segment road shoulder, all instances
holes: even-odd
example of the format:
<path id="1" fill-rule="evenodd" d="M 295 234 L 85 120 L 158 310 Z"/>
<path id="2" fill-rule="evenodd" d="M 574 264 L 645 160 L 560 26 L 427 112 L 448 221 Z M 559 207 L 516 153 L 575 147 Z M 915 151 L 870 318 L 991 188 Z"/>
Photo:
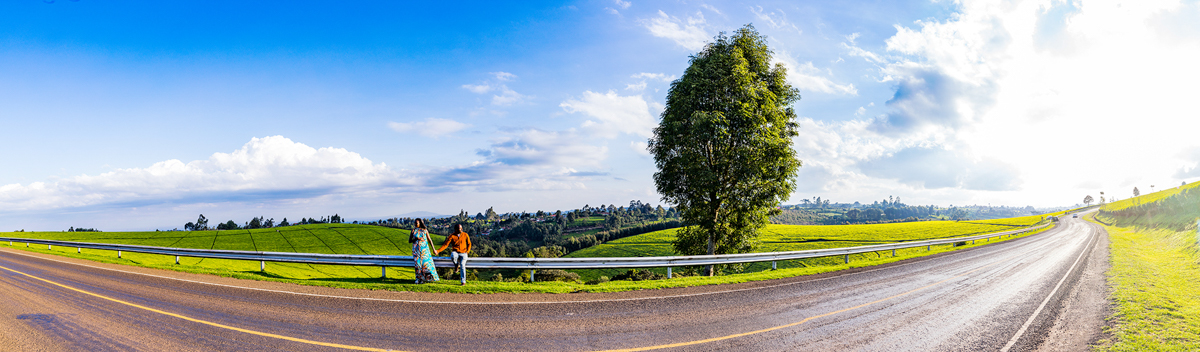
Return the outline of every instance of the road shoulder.
<path id="1" fill-rule="evenodd" d="M 1110 268 L 1109 253 L 1109 237 L 1103 227 L 1088 222 L 1084 222 L 1097 231 L 1097 241 L 1086 260 L 1074 289 L 1065 297 L 1061 310 L 1057 316 L 1045 340 L 1039 347 L 1038 351 L 1088 351 L 1105 336 L 1103 327 L 1107 324 L 1106 319 L 1112 313 L 1112 306 L 1109 300 L 1109 291 L 1106 274 Z"/>

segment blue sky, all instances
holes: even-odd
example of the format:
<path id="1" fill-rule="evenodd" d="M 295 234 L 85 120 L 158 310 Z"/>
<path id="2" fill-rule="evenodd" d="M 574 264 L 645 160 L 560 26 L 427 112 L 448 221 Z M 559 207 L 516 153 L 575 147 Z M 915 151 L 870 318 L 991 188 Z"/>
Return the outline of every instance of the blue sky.
<path id="1" fill-rule="evenodd" d="M 417 211 L 443 213 L 577 208 L 585 204 L 660 203 L 651 180 L 655 165 L 643 148 L 665 101 L 666 91 L 706 40 L 751 22 L 765 36 L 803 98 L 796 106 L 803 131 L 794 143 L 804 165 L 792 203 L 815 196 L 845 202 L 877 200 L 893 194 L 912 204 L 1071 205 L 1102 190 L 1123 199 L 1133 187 L 1170 186 L 1200 178 L 1200 145 L 1193 103 L 1200 71 L 1200 8 L 1195 1 L 1102 2 L 1054 1 L 977 2 L 611 1 L 427 4 L 380 2 L 296 2 L 285 5 L 232 2 L 106 2 L 58 0 L 0 4 L 0 141 L 0 230 L 61 230 L 73 225 L 113 230 L 177 227 L 199 215 L 242 222 L 253 216 L 296 219 L 338 213 L 353 219 L 382 218 Z"/>

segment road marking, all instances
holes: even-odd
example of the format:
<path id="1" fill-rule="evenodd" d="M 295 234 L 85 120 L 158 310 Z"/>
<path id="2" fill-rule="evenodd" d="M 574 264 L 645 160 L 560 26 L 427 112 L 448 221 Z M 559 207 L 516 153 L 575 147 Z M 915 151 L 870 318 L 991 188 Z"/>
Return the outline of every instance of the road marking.
<path id="1" fill-rule="evenodd" d="M 886 267 L 869 269 L 852 273 L 847 273 L 809 280 L 740 289 L 662 296 L 608 299 L 565 301 L 528 301 L 506 302 L 463 302 L 412 300 L 328 295 L 269 289 L 205 282 L 122 270 L 89 265 L 31 255 L 15 251 L 9 251 L 11 253 L 38 259 L 116 272 L 198 284 L 247 290 L 313 297 L 403 303 L 466 305 L 485 305 L 562 304 L 593 303 L 632 301 L 667 299 L 731 293 L 775 288 L 779 287 L 803 284 L 839 278 L 849 275 L 863 274 L 916 264 L 925 262 L 921 261 L 902 263 Z M 965 253 L 958 250 L 944 253 L 958 254 Z M 1026 238 L 1029 235 L 1009 239 Z M 996 243 L 1009 242 L 1005 240 Z"/>
<path id="2" fill-rule="evenodd" d="M 1022 336 L 1051 299 L 1061 287 L 1088 251 L 1096 237 L 1094 229 L 1089 229 L 1091 234 L 1088 243 L 1081 252 L 1079 256 L 1068 271 L 1067 271 L 1047 297 L 1043 300 L 1039 306 L 1015 334 L 999 352 L 1008 352 Z"/>
<path id="3" fill-rule="evenodd" d="M 643 351 L 667 348 L 681 347 L 707 343 L 758 334 L 800 325 L 812 320 L 837 314 L 854 310 L 890 300 L 932 287 L 973 273 L 996 265 L 1002 262 L 995 262 L 943 280 L 915 289 L 888 297 L 856 306 L 814 316 L 809 317 L 797 322 L 759 330 L 713 338 L 669 344 L 625 349 L 617 349 L 597 351 L 598 352 L 622 352 Z"/>
<path id="4" fill-rule="evenodd" d="M 86 291 L 35 276 L 19 271 L 2 266 L 0 268 L 6 270 L 54 285 L 70 290 L 122 304 L 137 308 L 210 326 L 266 337 L 279 339 L 308 344 L 345 349 L 365 351 L 390 351 L 392 350 L 348 345 L 315 341 L 273 334 L 240 328 L 193 318 L 152 308 Z"/>

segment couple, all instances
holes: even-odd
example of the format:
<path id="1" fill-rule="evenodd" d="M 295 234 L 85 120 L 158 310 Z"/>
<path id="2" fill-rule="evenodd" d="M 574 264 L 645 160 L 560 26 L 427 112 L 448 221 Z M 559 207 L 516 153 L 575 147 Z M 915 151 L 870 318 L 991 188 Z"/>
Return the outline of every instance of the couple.
<path id="1" fill-rule="evenodd" d="M 410 241 L 413 245 L 412 251 L 414 259 L 414 268 L 416 283 L 420 284 L 440 280 L 433 262 L 431 251 L 433 243 L 423 219 L 416 219 L 414 227 L 410 233 Z M 452 259 L 455 264 L 455 271 L 459 271 L 460 285 L 465 285 L 465 266 L 472 245 L 468 234 L 464 232 L 461 224 L 456 224 L 454 232 L 438 250 L 432 252 L 436 254 L 452 245 Z"/>

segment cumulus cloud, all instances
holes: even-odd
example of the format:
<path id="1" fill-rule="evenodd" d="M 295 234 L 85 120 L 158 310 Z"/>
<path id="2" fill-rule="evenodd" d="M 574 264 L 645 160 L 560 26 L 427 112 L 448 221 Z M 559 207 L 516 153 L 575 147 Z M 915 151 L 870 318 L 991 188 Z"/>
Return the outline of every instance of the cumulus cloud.
<path id="1" fill-rule="evenodd" d="M 370 188 L 410 186 L 416 182 L 414 178 L 391 170 L 383 163 L 376 164 L 356 153 L 340 148 L 329 147 L 316 149 L 280 136 L 253 139 L 232 153 L 214 153 L 210 158 L 186 163 L 179 160 L 162 161 L 145 168 L 126 168 L 93 176 L 83 175 L 52 182 L 36 182 L 28 185 L 12 184 L 0 187 L 0 207 L 7 210 L 38 210 L 124 203 L 190 202 L 199 199 L 225 199 L 249 193 L 262 200 L 302 198 L 334 192 L 352 192 Z"/>
<path id="2" fill-rule="evenodd" d="M 622 9 L 628 9 L 632 4 L 631 2 L 627 1 L 617 0 L 613 0 L 616 5 L 616 6 Z"/>
<path id="3" fill-rule="evenodd" d="M 493 72 L 489 73 L 492 74 L 497 80 L 502 81 L 511 81 L 517 78 L 518 77 L 514 74 L 506 72 L 501 71 L 499 72 Z"/>
<path id="4" fill-rule="evenodd" d="M 398 132 L 415 132 L 422 135 L 430 137 L 438 137 L 461 131 L 471 125 L 458 122 L 453 120 L 436 118 L 427 118 L 425 121 L 407 123 L 391 122 L 387 123 L 390 128 Z"/>
<path id="5" fill-rule="evenodd" d="M 568 113 L 581 113 L 591 118 L 583 123 L 582 127 L 596 135 L 606 138 L 611 138 L 623 133 L 631 134 L 643 137 L 651 137 L 653 129 L 656 125 L 656 121 L 650 113 L 649 106 L 642 96 L 638 95 L 628 96 L 621 96 L 612 91 L 602 94 L 589 91 L 585 91 L 579 99 L 570 99 L 563 102 L 559 105 Z"/>
<path id="6" fill-rule="evenodd" d="M 689 16 L 685 21 L 669 15 L 659 9 L 657 17 L 643 20 L 642 23 L 650 32 L 653 36 L 669 39 L 688 50 L 697 51 L 703 47 L 710 36 L 705 29 L 705 20 L 702 13 L 697 12 L 694 16 Z"/>

